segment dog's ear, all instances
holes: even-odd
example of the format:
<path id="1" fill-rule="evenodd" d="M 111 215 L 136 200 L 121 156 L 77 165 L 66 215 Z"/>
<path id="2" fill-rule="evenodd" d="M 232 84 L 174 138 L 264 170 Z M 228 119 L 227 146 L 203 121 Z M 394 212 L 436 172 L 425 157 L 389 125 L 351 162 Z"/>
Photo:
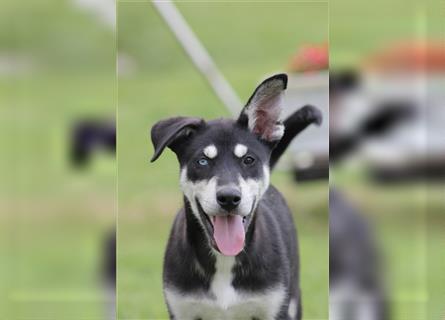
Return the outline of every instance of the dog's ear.
<path id="1" fill-rule="evenodd" d="M 152 127 L 151 132 L 151 139 L 153 144 L 154 150 L 154 154 L 150 161 L 153 162 L 158 158 L 166 147 L 170 147 L 174 152 L 174 146 L 178 141 L 191 136 L 194 132 L 197 129 L 204 124 L 204 120 L 199 118 L 189 117 L 175 117 L 159 121 Z"/>
<path id="2" fill-rule="evenodd" d="M 287 84 L 287 74 L 277 74 L 265 80 L 257 87 L 245 106 L 242 111 L 237 121 L 240 125 L 249 127 L 248 128 L 256 135 L 266 142 L 275 143 L 280 140 L 284 133 L 284 125 L 279 121 L 282 108 L 282 100 Z"/>

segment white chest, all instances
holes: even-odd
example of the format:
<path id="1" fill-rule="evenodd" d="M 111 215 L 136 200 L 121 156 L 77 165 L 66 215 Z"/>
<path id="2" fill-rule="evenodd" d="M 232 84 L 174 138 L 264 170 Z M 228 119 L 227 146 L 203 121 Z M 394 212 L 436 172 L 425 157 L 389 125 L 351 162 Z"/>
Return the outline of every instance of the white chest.
<path id="1" fill-rule="evenodd" d="M 199 295 L 189 295 L 177 292 L 173 289 L 165 288 L 165 294 L 166 298 L 172 312 L 176 319 L 181 320 L 234 320 L 232 319 L 249 320 L 255 319 L 262 320 L 272 320 L 279 311 L 285 295 L 284 289 L 280 287 L 256 294 L 238 291 L 233 288 L 232 283 L 232 270 L 234 262 L 233 258 L 219 256 L 217 260 L 216 273 L 211 284 L 210 290 L 207 294 Z"/>

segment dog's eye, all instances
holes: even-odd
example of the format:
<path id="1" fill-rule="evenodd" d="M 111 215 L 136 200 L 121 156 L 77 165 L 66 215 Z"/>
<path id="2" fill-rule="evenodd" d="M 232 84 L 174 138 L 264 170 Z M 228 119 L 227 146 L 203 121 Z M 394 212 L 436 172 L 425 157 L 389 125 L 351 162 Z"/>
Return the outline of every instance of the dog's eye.
<path id="1" fill-rule="evenodd" d="M 247 156 L 243 158 L 243 163 L 246 165 L 252 165 L 255 161 L 255 159 L 254 158 L 250 156 Z"/>
<path id="2" fill-rule="evenodd" d="M 207 166 L 208 164 L 208 160 L 206 158 L 202 158 L 197 161 L 199 165 L 203 166 Z"/>

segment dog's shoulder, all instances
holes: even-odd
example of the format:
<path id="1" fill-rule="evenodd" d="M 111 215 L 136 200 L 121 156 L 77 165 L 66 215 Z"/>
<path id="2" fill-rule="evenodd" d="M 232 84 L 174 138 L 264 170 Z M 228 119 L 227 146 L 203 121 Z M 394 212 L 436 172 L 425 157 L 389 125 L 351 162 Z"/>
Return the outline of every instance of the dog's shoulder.
<path id="1" fill-rule="evenodd" d="M 283 246 L 277 246 L 284 250 L 284 255 L 290 259 L 291 268 L 298 269 L 299 261 L 298 263 L 297 246 L 297 230 L 292 213 L 280 191 L 277 190 L 274 186 L 270 185 L 259 205 L 257 214 L 258 222 L 258 229 L 259 238 L 264 238 L 273 243 L 277 243 L 281 242 Z"/>

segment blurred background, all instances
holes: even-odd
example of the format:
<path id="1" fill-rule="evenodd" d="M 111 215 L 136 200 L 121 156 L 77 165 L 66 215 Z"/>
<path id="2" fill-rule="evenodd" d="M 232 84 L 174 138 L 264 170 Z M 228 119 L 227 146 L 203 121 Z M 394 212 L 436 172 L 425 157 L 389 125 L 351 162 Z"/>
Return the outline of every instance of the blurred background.
<path id="1" fill-rule="evenodd" d="M 445 133 L 442 125 L 444 116 L 445 55 L 443 13 L 444 1 L 402 1 L 357 3 L 345 0 L 337 0 L 330 5 L 330 265 L 330 319 L 443 319 L 445 311 L 445 262 L 444 211 Z"/>
<path id="2" fill-rule="evenodd" d="M 107 235 L 113 228 L 116 211 L 116 166 L 113 152 L 98 143 L 82 156 L 80 150 L 90 143 L 86 141 L 75 149 L 76 131 L 86 121 L 105 123 L 110 119 L 113 124 L 116 109 L 115 34 L 112 20 L 107 20 L 95 9 L 76 1 L 43 0 L 35 1 L 20 1 L 2 0 L 0 13 L 0 250 L 0 319 L 105 319 L 112 311 L 103 274 L 104 249 Z M 114 18 L 114 2 L 109 1 L 108 5 Z"/>
<path id="3" fill-rule="evenodd" d="M 150 164 L 149 160 L 153 152 L 149 136 L 150 127 L 160 119 L 178 115 L 202 117 L 208 119 L 233 116 L 213 92 L 207 81 L 198 71 L 153 5 L 147 2 L 124 2 L 118 2 L 118 65 L 119 83 L 118 136 L 119 215 L 118 220 L 118 319 L 165 319 L 167 315 L 162 295 L 162 263 L 165 246 L 174 216 L 182 204 L 182 197 L 178 183 L 179 166 L 173 153 L 167 150 L 156 163 Z M 207 2 L 193 3 L 177 2 L 175 5 L 244 104 L 258 83 L 272 73 L 286 71 L 291 77 L 286 104 L 286 114 L 310 102 L 324 109 L 327 121 L 328 91 L 327 61 L 328 7 L 326 2 L 271 2 L 259 3 Z M 272 182 L 283 192 L 293 211 L 299 233 L 302 267 L 303 308 L 306 319 L 328 319 L 328 182 L 327 178 L 328 128 L 326 120 L 326 127 L 309 129 L 295 140 L 293 151 L 273 175 Z M 314 176 L 320 179 L 306 179 L 304 184 L 296 183 L 294 177 L 298 171 L 300 177 Z"/>

